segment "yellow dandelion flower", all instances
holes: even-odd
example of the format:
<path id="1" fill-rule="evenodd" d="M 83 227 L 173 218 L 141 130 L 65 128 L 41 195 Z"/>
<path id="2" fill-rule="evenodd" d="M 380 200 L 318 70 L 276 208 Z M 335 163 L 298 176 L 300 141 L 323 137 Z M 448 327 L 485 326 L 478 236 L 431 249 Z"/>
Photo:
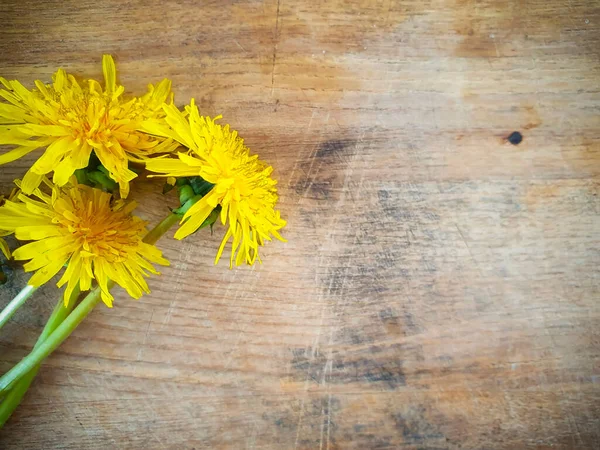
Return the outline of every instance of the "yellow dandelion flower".
<path id="1" fill-rule="evenodd" d="M 0 89 L 0 95 L 6 102 L 0 104 L 0 145 L 10 145 L 16 148 L 0 156 L 0 164 L 11 162 L 35 150 L 45 148 L 44 152 L 25 175 L 22 185 L 24 192 L 31 194 L 40 183 L 43 176 L 54 171 L 53 182 L 60 186 L 65 185 L 76 170 L 87 166 L 90 155 L 93 150 L 113 179 L 119 184 L 121 197 L 128 197 L 129 183 L 137 175 L 128 168 L 128 160 L 140 161 L 152 154 L 171 151 L 177 146 L 171 140 L 149 136 L 137 130 L 142 121 L 163 116 L 162 106 L 171 94 L 171 82 L 166 78 L 156 86 L 148 85 L 148 92 L 144 96 L 127 100 L 123 99 L 124 87 L 116 83 L 116 68 L 111 55 L 103 55 L 104 90 L 96 80 L 84 80 L 80 85 L 73 76 L 60 69 L 53 75 L 53 84 L 45 84 L 39 80 L 35 82 L 36 88 L 28 91 L 19 81 L 9 81 L 0 77 L 5 89 Z"/>
<path id="2" fill-rule="evenodd" d="M 101 289 L 101 299 L 111 308 L 113 299 L 108 286 L 109 279 L 120 285 L 134 298 L 140 298 L 143 292 L 150 292 L 144 277 L 149 273 L 158 274 L 150 262 L 165 265 L 169 264 L 157 247 L 141 241 L 146 233 L 145 222 L 131 213 L 136 203 L 121 200 L 111 203 L 111 195 L 100 190 L 84 185 L 78 185 L 74 177 L 63 187 L 55 186 L 44 177 L 41 181 L 53 190 L 50 196 L 37 187 L 31 196 L 23 194 L 18 195 L 20 202 L 8 201 L 0 208 L 0 228 L 15 233 L 16 239 L 34 241 L 22 246 L 13 252 L 15 260 L 30 260 L 24 265 L 25 271 L 35 271 L 28 284 L 38 287 L 50 280 L 66 263 L 66 270 L 56 285 L 60 287 L 67 284 L 64 296 L 65 304 L 79 281 L 82 292 L 89 289 L 94 278 Z"/>
<path id="3" fill-rule="evenodd" d="M 210 191 L 184 214 L 180 227 L 175 234 L 176 239 L 181 239 L 196 231 L 216 207 L 220 206 L 220 219 L 224 226 L 228 220 L 229 226 L 215 258 L 215 265 L 220 258 L 227 242 L 233 238 L 230 265 L 243 263 L 252 264 L 258 259 L 258 247 L 273 236 L 284 241 L 278 232 L 286 223 L 275 208 L 278 197 L 275 180 L 271 178 L 272 167 L 259 160 L 257 155 L 252 155 L 236 131 L 230 130 L 229 126 L 216 124 L 214 120 L 222 118 L 201 117 L 193 99 L 183 113 L 173 105 L 164 106 L 166 116 L 164 121 L 150 120 L 143 123 L 142 130 L 159 137 L 171 138 L 185 146 L 188 150 L 178 153 L 176 157 L 158 157 L 146 161 L 146 169 L 168 177 L 184 177 L 197 176 L 214 185 Z"/>

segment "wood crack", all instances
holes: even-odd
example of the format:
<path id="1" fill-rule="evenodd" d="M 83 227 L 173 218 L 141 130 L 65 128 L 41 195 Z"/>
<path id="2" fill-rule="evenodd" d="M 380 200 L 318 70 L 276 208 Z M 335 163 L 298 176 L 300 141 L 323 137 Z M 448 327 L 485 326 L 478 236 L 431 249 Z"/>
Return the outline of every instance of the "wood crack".
<path id="1" fill-rule="evenodd" d="M 272 97 L 274 90 L 274 71 L 276 62 L 276 58 L 279 36 L 279 26 L 280 4 L 280 0 L 278 0 L 277 4 L 276 21 L 275 26 L 274 41 L 273 56 L 272 60 L 271 93 Z"/>

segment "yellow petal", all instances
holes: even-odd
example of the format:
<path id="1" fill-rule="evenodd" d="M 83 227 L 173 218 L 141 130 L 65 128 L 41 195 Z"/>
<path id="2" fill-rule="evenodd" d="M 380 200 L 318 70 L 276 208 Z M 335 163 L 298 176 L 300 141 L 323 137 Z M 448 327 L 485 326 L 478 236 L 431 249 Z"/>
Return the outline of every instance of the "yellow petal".
<path id="1" fill-rule="evenodd" d="M 206 195 L 191 206 L 186 213 L 185 213 L 181 222 L 182 223 L 187 219 L 197 214 L 204 214 L 204 212 L 208 207 L 209 211 L 215 208 L 210 204 L 209 199 L 212 192 Z"/>
<path id="2" fill-rule="evenodd" d="M 47 148 L 39 159 L 32 166 L 31 170 L 39 174 L 45 174 L 55 169 L 66 153 L 70 151 L 73 144 L 73 139 L 70 137 L 63 137 L 51 143 Z"/>
<path id="3" fill-rule="evenodd" d="M 100 259 L 95 261 L 94 268 L 94 275 L 96 279 L 101 290 L 101 300 L 105 303 L 107 307 L 112 308 L 112 304 L 114 300 L 114 298 L 110 293 L 108 285 L 108 277 L 106 273 L 105 269 L 108 265 Z"/>
<path id="4" fill-rule="evenodd" d="M 215 259 L 214 264 L 216 265 L 220 259 L 224 250 L 224 248 L 227 242 L 232 235 L 231 227 L 229 227 L 223 239 L 222 240 L 216 256 Z"/>
<path id="5" fill-rule="evenodd" d="M 91 267 L 91 263 L 89 258 L 82 258 L 82 269 L 80 275 L 80 287 L 82 291 L 88 291 L 91 287 L 91 281 L 94 276 Z"/>
<path id="6" fill-rule="evenodd" d="M 43 225 L 39 226 L 35 225 L 33 226 L 21 226 L 15 230 L 15 237 L 20 240 L 37 240 L 44 239 L 50 237 L 63 235 L 59 226 L 53 225 Z"/>
<path id="7" fill-rule="evenodd" d="M 5 240 L 0 238 L 0 251 L 2 251 L 2 252 L 7 259 L 11 259 L 11 254 L 10 249 L 6 241 Z"/>
<path id="8" fill-rule="evenodd" d="M 41 136 L 54 136 L 58 137 L 63 136 L 67 136 L 71 134 L 70 130 L 62 126 L 56 125 L 44 125 L 32 124 L 30 123 L 23 126 L 23 129 L 36 135 Z"/>
<path id="9" fill-rule="evenodd" d="M 1 155 L 0 156 L 0 165 L 2 165 L 16 160 L 26 155 L 32 151 L 37 149 L 39 147 L 31 146 L 20 146 Z"/>
<path id="10" fill-rule="evenodd" d="M 200 227 L 204 221 L 209 216 L 213 209 L 210 205 L 204 203 L 203 208 L 197 210 L 197 212 L 190 216 L 176 232 L 174 236 L 175 238 L 180 240 L 196 231 Z M 194 204 L 193 207 L 201 203 L 203 199 Z"/>
<path id="11" fill-rule="evenodd" d="M 63 285 L 71 280 L 77 280 L 81 271 L 81 257 L 79 253 L 76 253 L 72 255 L 67 264 L 67 267 L 63 275 L 57 283 L 58 288 L 63 286 Z"/>
<path id="12" fill-rule="evenodd" d="M 142 123 L 139 130 L 152 135 L 164 137 L 176 138 L 176 133 L 161 120 L 160 121 L 152 120 L 147 120 Z"/>
<path id="13" fill-rule="evenodd" d="M 69 156 L 71 166 L 77 169 L 85 168 L 89 162 L 89 158 L 92 150 L 87 142 L 83 142 L 80 146 L 73 148 Z"/>
<path id="14" fill-rule="evenodd" d="M 197 167 L 192 167 L 182 161 L 171 158 L 154 158 L 146 161 L 146 168 L 150 171 L 176 177 L 191 176 L 198 175 L 199 171 Z"/>
<path id="15" fill-rule="evenodd" d="M 184 153 L 179 152 L 178 155 L 179 159 L 185 163 L 187 165 L 191 167 L 202 167 L 205 163 L 199 159 L 190 156 L 185 153 Z"/>
<path id="16" fill-rule="evenodd" d="M 39 254 L 55 250 L 68 244 L 68 240 L 61 236 L 59 236 L 29 243 L 20 247 L 13 252 L 13 255 L 16 260 L 23 260 L 35 258 Z"/>
<path id="17" fill-rule="evenodd" d="M 105 54 L 102 61 L 103 69 L 103 73 L 105 81 L 105 88 L 107 93 L 111 93 L 115 91 L 116 87 L 116 69 L 114 61 L 111 55 Z"/>
<path id="18" fill-rule="evenodd" d="M 57 186 L 63 186 L 68 183 L 69 180 L 75 171 L 75 167 L 71 164 L 71 159 L 64 159 L 54 168 L 53 181 Z"/>
<path id="19" fill-rule="evenodd" d="M 64 257 L 57 259 L 53 260 L 50 264 L 36 271 L 34 275 L 29 279 L 28 284 L 33 286 L 38 287 L 42 285 L 48 281 L 58 273 L 63 266 L 67 259 L 65 255 Z"/>
<path id="20" fill-rule="evenodd" d="M 65 71 L 63 69 L 59 69 L 54 75 L 53 78 L 53 82 L 54 80 L 53 86 L 56 91 L 61 91 L 63 88 L 67 80 L 67 76 Z"/>
<path id="21" fill-rule="evenodd" d="M 42 180 L 43 176 L 42 174 L 38 174 L 29 169 L 23 178 L 21 185 L 21 189 L 27 194 L 31 194 L 40 184 Z"/>
<path id="22" fill-rule="evenodd" d="M 164 78 L 157 86 L 153 93 L 152 98 L 153 102 L 153 106 L 158 106 L 166 101 L 171 91 L 171 80 Z"/>

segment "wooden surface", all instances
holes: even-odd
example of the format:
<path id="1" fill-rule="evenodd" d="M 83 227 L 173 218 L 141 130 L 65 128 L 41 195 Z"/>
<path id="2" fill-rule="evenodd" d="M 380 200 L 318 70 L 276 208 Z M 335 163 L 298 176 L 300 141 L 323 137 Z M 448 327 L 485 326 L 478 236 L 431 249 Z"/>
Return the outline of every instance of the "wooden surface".
<path id="1" fill-rule="evenodd" d="M 475 1 L 471 0 L 178 2 L 168 1 L 3 1 L 0 10 L 0 67 L 3 76 L 31 84 L 61 66 L 82 76 L 101 76 L 101 53 L 115 54 L 120 79 L 129 92 L 141 92 L 146 84 L 170 76 L 180 105 L 195 97 L 204 114 L 220 114 L 245 137 L 249 146 L 276 167 L 288 243 L 268 245 L 262 266 L 229 270 L 211 263 L 224 229 L 177 242 L 170 237 L 159 242 L 173 265 L 151 281 L 152 294 L 135 303 L 120 293 L 114 309 L 99 307 L 46 363 L 22 406 L 0 433 L 0 448 L 317 449 L 600 448 L 600 184 L 600 3 L 590 0 Z M 23 356 L 33 344 L 57 296 L 54 286 L 47 286 L 0 333 L 1 370 L 6 370 Z M 158 182 L 144 182 L 133 189 L 143 216 L 156 223 L 167 211 Z M 32 159 L 0 168 L 3 192 Z M 25 278 L 19 275 L 0 293 L 4 305 Z M 519 146 L 505 141 L 513 130 L 524 135 Z"/>

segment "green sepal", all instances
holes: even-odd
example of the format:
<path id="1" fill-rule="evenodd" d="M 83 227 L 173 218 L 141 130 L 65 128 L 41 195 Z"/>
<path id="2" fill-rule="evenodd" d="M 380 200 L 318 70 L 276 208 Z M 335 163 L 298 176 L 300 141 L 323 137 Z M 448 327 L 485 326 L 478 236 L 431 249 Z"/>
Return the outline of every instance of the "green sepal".
<path id="1" fill-rule="evenodd" d="M 89 179 L 86 172 L 86 169 L 76 169 L 74 173 L 76 177 L 78 184 L 83 184 L 89 186 L 93 186 L 93 184 Z"/>
<path id="2" fill-rule="evenodd" d="M 101 164 L 100 164 L 95 168 L 105 174 L 106 176 L 110 176 L 110 172 Z"/>
<path id="3" fill-rule="evenodd" d="M 189 184 L 193 189 L 195 194 L 204 196 L 209 193 L 214 186 L 214 184 L 207 182 L 203 178 L 199 177 L 189 177 Z"/>
<path id="4" fill-rule="evenodd" d="M 172 209 L 172 213 L 176 214 L 181 217 L 198 201 L 208 194 L 215 185 L 208 182 L 202 178 L 198 177 L 183 177 L 177 178 L 175 186 L 177 186 L 180 203 L 180 208 Z M 218 218 L 222 207 L 218 204 L 211 212 L 196 232 L 210 225 L 212 235 L 212 229 Z M 171 186 L 169 190 L 173 188 Z"/>
<path id="5" fill-rule="evenodd" d="M 221 206 L 219 204 L 210 214 L 207 218 L 198 229 L 197 231 L 206 227 L 206 226 L 210 226 L 211 232 L 211 236 L 213 233 L 213 227 L 216 222 L 218 219 L 221 210 Z"/>
<path id="6" fill-rule="evenodd" d="M 106 191 L 114 194 L 119 188 L 118 183 L 111 178 L 109 170 L 103 166 L 95 153 L 91 153 L 88 164 L 85 168 L 75 170 L 75 175 L 79 184 L 82 184 Z"/>
<path id="7" fill-rule="evenodd" d="M 95 187 L 100 188 L 106 191 L 112 192 L 118 188 L 118 184 L 113 180 L 99 170 L 95 170 L 87 173 L 88 179 L 94 183 Z"/>
<path id="8" fill-rule="evenodd" d="M 173 213 L 183 216 L 196 202 L 200 200 L 203 196 L 199 195 L 196 195 L 189 199 L 182 205 L 178 208 L 172 210 Z"/>
<path id="9" fill-rule="evenodd" d="M 182 205 L 186 204 L 186 202 L 195 196 L 195 193 L 193 189 L 190 185 L 184 185 L 186 186 L 182 186 L 179 190 L 179 196 L 180 204 Z"/>

